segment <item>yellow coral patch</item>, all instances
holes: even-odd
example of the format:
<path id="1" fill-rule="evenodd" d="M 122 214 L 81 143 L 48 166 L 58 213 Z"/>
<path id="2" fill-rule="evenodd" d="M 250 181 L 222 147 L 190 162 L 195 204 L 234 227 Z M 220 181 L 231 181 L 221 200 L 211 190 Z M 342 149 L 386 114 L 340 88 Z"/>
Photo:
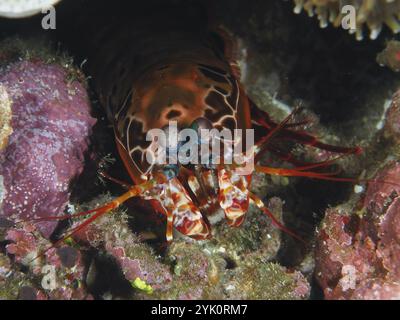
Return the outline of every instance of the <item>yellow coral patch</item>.
<path id="1" fill-rule="evenodd" d="M 11 134 L 13 130 L 12 129 L 11 125 L 12 113 L 11 107 L 12 103 L 6 90 L 4 87 L 0 85 L 0 151 L 6 147 L 7 145 L 8 138 Z"/>
<path id="2" fill-rule="evenodd" d="M 139 289 L 139 290 L 143 291 L 148 294 L 152 294 L 153 292 L 153 288 L 144 281 L 139 278 L 137 278 L 133 281 L 131 281 L 131 285 L 135 288 Z"/>

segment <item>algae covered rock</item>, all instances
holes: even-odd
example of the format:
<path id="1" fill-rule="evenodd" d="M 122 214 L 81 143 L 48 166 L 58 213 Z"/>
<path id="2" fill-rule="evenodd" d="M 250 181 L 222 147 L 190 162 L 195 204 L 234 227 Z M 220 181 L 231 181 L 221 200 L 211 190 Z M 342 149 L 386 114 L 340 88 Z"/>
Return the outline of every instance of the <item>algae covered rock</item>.
<path id="1" fill-rule="evenodd" d="M 8 138 L 11 135 L 12 131 L 11 123 L 12 115 L 11 107 L 12 103 L 5 88 L 2 86 L 0 86 L 0 151 L 7 146 Z"/>
<path id="2" fill-rule="evenodd" d="M 400 247 L 399 242 L 400 236 L 399 221 L 400 217 L 399 186 L 392 183 L 381 183 L 399 180 L 400 166 L 398 162 L 390 162 L 376 174 L 375 181 L 371 181 L 358 207 L 352 209 L 347 207 L 329 209 L 324 220 L 319 232 L 316 251 L 316 277 L 322 288 L 327 299 L 400 299 L 400 288 L 398 281 L 400 274 Z"/>
<path id="3" fill-rule="evenodd" d="M 247 261 L 247 262 L 237 270 L 231 281 L 227 284 L 226 289 L 228 293 L 228 297 L 232 299 L 281 300 L 290 300 L 307 299 L 310 294 L 310 286 L 308 282 L 301 273 L 297 271 L 291 272 L 278 264 L 274 263 L 266 263 L 257 259 Z"/>
<path id="4" fill-rule="evenodd" d="M 87 244 L 105 253 L 114 259 L 121 270 L 125 278 L 138 293 L 151 294 L 154 292 L 165 291 L 171 286 L 172 279 L 172 275 L 168 265 L 163 264 L 161 260 L 149 246 L 143 243 L 138 235 L 132 232 L 127 221 L 127 216 L 125 212 L 121 210 L 116 210 L 111 214 L 105 215 L 96 220 L 85 229 L 74 235 L 74 239 Z M 110 196 L 104 196 L 90 202 L 87 206 L 91 208 L 98 206 L 100 201 L 106 201 L 110 200 Z M 76 227 L 82 222 L 77 220 Z"/>
<path id="5" fill-rule="evenodd" d="M 395 72 L 399 72 L 400 70 L 400 42 L 396 40 L 392 40 L 387 43 L 385 48 L 382 52 L 377 55 L 377 62 L 382 66 L 386 66 Z"/>
<path id="6" fill-rule="evenodd" d="M 90 299 L 91 295 L 87 293 L 84 281 L 85 266 L 83 262 L 82 254 L 76 249 L 66 245 L 62 245 L 56 248 L 51 248 L 51 242 L 44 238 L 34 226 L 29 224 L 25 224 L 17 228 L 10 228 L 7 232 L 5 239 L 8 243 L 6 246 L 6 254 L 13 259 L 11 260 L 6 256 L 0 254 L 0 283 L 2 287 L 0 291 L 0 298 L 7 299 L 41 300 L 46 299 L 60 299 L 64 300 L 77 299 Z M 18 266 L 23 266 L 28 269 L 23 272 Z"/>
<path id="7" fill-rule="evenodd" d="M 297 299 L 308 299 L 310 292 L 310 285 L 303 275 L 297 271 L 291 271 L 274 262 L 267 262 L 262 259 L 262 254 L 254 254 L 239 261 L 229 260 L 223 250 L 213 250 L 209 244 L 186 243 L 182 241 L 176 241 L 168 251 L 168 256 L 172 263 L 174 273 L 174 277 L 171 283 L 171 288 L 163 293 L 154 295 L 156 298 L 167 299 L 182 299 L 186 300 L 201 299 L 254 299 L 258 300 Z"/>
<path id="8" fill-rule="evenodd" d="M 396 143 L 400 142 L 400 91 L 398 91 L 393 95 L 391 103 L 386 113 L 386 119 L 385 123 L 384 128 L 383 127 L 385 137 L 390 138 Z"/>

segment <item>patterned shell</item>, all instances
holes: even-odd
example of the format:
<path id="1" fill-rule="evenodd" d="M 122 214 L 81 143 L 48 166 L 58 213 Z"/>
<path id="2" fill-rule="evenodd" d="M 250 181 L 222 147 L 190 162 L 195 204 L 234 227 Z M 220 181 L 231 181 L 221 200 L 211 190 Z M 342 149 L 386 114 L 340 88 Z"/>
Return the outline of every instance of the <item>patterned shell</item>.
<path id="1" fill-rule="evenodd" d="M 92 65 L 94 82 L 102 104 L 106 106 L 109 119 L 113 122 L 119 152 L 133 180 L 137 183 L 143 182 L 143 176 L 151 169 L 145 157 L 151 142 L 146 140 L 146 134 L 151 129 L 161 129 L 167 126 L 170 121 L 176 121 L 179 128 L 187 128 L 197 119 L 206 118 L 215 129 L 249 128 L 251 125 L 248 101 L 232 67 L 232 57 L 224 35 L 209 26 L 208 21 L 197 12 L 183 7 L 175 8 L 167 7 L 149 13 L 144 21 L 140 16 L 130 19 L 131 23 L 125 26 L 124 32 L 116 32 L 109 29 L 98 31 L 91 41 L 101 44 L 100 48 L 89 61 Z"/>

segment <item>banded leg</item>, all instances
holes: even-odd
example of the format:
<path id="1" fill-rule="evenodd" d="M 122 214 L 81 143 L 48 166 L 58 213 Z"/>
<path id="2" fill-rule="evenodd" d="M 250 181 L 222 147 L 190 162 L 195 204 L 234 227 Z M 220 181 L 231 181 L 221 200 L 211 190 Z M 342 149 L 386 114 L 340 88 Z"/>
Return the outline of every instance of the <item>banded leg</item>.
<path id="1" fill-rule="evenodd" d="M 243 222 L 249 206 L 249 189 L 248 181 L 246 176 L 239 175 L 233 171 L 226 168 L 222 168 L 218 170 L 219 198 L 220 207 L 224 210 L 228 225 L 236 227 L 240 226 Z"/>
<path id="2" fill-rule="evenodd" d="M 193 201 L 183 186 L 177 178 L 174 178 L 167 182 L 164 194 L 159 195 L 155 194 L 153 198 L 158 200 L 165 209 L 167 217 L 167 240 L 172 238 L 172 225 L 180 232 L 185 235 L 189 236 L 193 238 L 202 240 L 210 238 L 211 232 L 209 224 Z"/>

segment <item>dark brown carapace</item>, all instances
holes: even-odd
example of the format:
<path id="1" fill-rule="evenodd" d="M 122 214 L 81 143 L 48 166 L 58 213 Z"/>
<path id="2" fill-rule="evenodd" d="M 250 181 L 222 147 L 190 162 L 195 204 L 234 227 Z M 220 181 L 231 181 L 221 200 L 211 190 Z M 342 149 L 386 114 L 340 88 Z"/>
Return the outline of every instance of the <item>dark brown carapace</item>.
<path id="1" fill-rule="evenodd" d="M 359 153 L 361 148 L 347 148 L 324 144 L 308 133 L 298 130 L 303 123 L 293 123 L 295 111 L 280 123 L 276 123 L 250 100 L 240 82 L 233 47 L 233 41 L 227 37 L 227 33 L 212 25 L 202 11 L 190 7 L 169 5 L 151 8 L 144 14 L 134 14 L 123 23 L 118 21 L 104 21 L 104 27 L 99 28 L 88 43 L 88 67 L 92 82 L 114 128 L 116 142 L 120 156 L 133 183 L 126 193 L 100 208 L 75 215 L 93 214 L 90 218 L 72 231 L 80 230 L 103 214 L 117 207 L 129 198 L 138 197 L 148 200 L 156 211 L 165 215 L 167 219 L 167 240 L 171 241 L 174 228 L 183 234 L 196 239 L 205 239 L 211 236 L 209 217 L 223 212 L 229 225 L 237 227 L 243 222 L 250 202 L 254 202 L 263 211 L 281 228 L 292 235 L 296 236 L 275 220 L 262 201 L 249 191 L 251 174 L 239 175 L 233 165 L 223 163 L 212 167 L 203 165 L 185 166 L 178 163 L 174 167 L 152 166 L 145 160 L 145 155 L 149 150 L 151 142 L 146 140 L 146 133 L 151 129 L 167 127 L 170 121 L 175 121 L 179 128 L 233 129 L 254 129 L 256 140 L 253 155 L 256 162 L 255 171 L 284 176 L 298 176 L 337 181 L 355 181 L 347 178 L 339 178 L 320 170 L 332 164 L 333 160 L 317 163 L 301 163 L 289 152 L 280 149 L 276 141 L 286 140 L 344 155 Z M 261 166 L 256 163 L 266 151 L 294 164 L 294 168 L 288 169 Z"/>

